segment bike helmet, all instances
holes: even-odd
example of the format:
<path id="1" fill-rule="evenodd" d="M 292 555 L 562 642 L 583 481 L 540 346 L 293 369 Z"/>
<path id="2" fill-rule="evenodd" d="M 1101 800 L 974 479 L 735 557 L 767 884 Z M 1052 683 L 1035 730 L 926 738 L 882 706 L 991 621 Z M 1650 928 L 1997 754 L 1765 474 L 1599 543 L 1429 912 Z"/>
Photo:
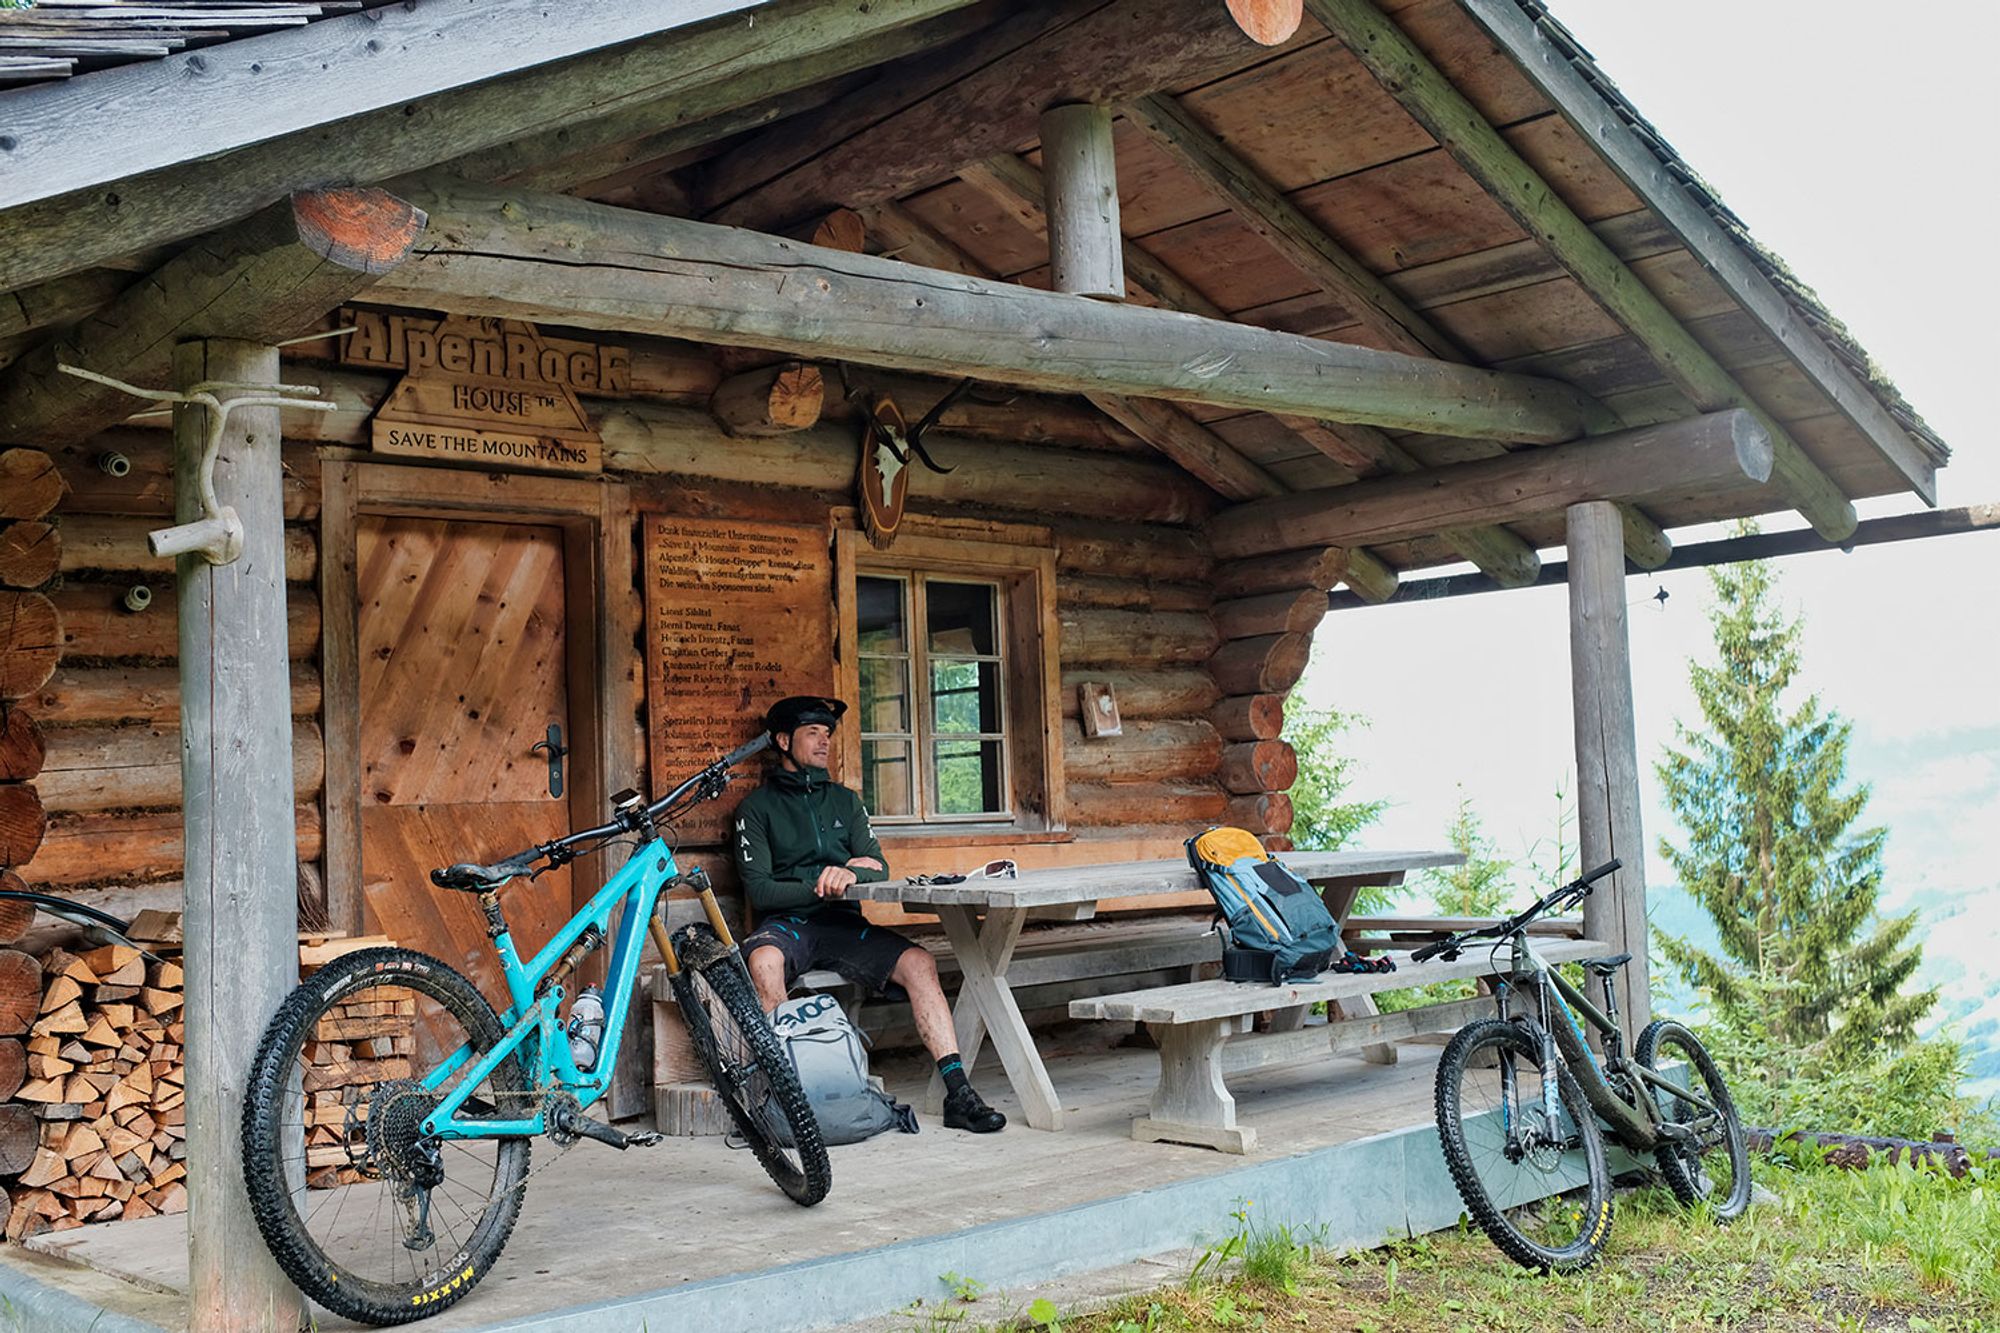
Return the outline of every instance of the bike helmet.
<path id="1" fill-rule="evenodd" d="M 766 729 L 774 738 L 780 735 L 788 735 L 800 727 L 817 723 L 833 728 L 849 707 L 844 701 L 824 696 L 792 696 L 780 700 L 769 709 L 765 718 Z"/>

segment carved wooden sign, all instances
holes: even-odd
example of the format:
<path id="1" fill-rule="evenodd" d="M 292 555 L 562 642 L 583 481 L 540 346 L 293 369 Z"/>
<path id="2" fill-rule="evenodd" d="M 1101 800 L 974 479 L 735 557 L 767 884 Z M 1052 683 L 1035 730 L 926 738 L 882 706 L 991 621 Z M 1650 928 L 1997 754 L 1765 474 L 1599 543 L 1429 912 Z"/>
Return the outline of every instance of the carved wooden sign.
<path id="1" fill-rule="evenodd" d="M 629 354 L 626 350 L 545 337 L 526 323 L 454 315 L 436 319 L 345 309 L 339 319 L 356 330 L 341 341 L 343 363 L 406 372 L 372 417 L 372 445 L 376 452 L 491 467 L 592 474 L 602 470 L 601 440 L 578 402 L 578 392 L 617 397 L 629 394 Z"/>
<path id="2" fill-rule="evenodd" d="M 648 514 L 644 526 L 645 655 L 651 785 L 654 796 L 757 733 L 768 705 L 787 695 L 830 693 L 834 685 L 832 573 L 826 531 L 819 527 Z M 691 842 L 718 842 L 725 837 L 730 812 L 756 779 L 748 773 L 722 799 L 697 808 L 680 826 L 681 837 Z"/>

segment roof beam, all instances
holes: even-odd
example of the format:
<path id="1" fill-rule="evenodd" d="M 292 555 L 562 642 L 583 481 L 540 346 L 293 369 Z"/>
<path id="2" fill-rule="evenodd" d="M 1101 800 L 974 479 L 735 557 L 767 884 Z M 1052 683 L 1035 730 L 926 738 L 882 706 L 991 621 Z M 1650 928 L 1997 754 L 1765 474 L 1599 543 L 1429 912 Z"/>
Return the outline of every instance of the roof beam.
<path id="1" fill-rule="evenodd" d="M 1422 537 L 1448 527 L 1524 520 L 1559 513 L 1576 502 L 1603 500 L 1635 502 L 1665 493 L 1680 496 L 1727 492 L 1761 485 L 1772 478 L 1773 441 L 1754 414 L 1734 409 L 1561 445 L 1240 505 L 1217 516 L 1208 524 L 1211 544 L 1217 559 L 1240 559 L 1305 547 L 1383 543 Z"/>
<path id="2" fill-rule="evenodd" d="M 1088 401 L 1108 418 L 1124 427 L 1217 493 L 1235 501 L 1286 494 L 1284 485 L 1186 413 L 1168 403 L 1099 392 L 1088 396 Z M 985 265 L 896 204 L 884 204 L 870 210 L 869 229 L 910 261 L 931 268 L 983 278 L 993 276 Z"/>
<path id="3" fill-rule="evenodd" d="M 541 0 L 483 0 L 478 4 L 416 3 L 350 15 L 96 74 L 91 78 L 15 91 L 0 108 L 0 128 L 11 140 L 0 208 L 60 196 L 229 152 L 255 140 L 280 138 L 371 111 L 395 108 L 457 88 L 755 7 L 762 0 L 571 0 L 556 23 Z M 117 133 L 105 133 L 103 112 L 107 107 L 127 110 Z M 533 41 L 523 40 L 523 25 L 531 26 Z"/>
<path id="4" fill-rule="evenodd" d="M 1712 214 L 1695 199 L 1514 0 L 1464 0 L 1470 13 L 1525 75 L 1600 152 L 1622 179 L 1657 211 L 1710 275 L 1755 318 L 1792 360 L 1874 444 L 1926 502 L 1935 504 L 1935 459 L 1910 436 L 1873 393 L 1828 346 Z"/>
<path id="5" fill-rule="evenodd" d="M 985 57 L 984 62 L 885 116 L 879 107 L 867 119 L 841 122 L 838 139 L 814 140 L 815 154 L 758 181 L 735 154 L 716 163 L 704 201 L 711 220 L 772 231 L 836 205 L 859 206 L 898 198 L 951 177 L 960 165 L 1037 141 L 1042 109 L 1063 102 L 1117 103 L 1156 89 L 1203 81 L 1270 53 L 1247 38 L 1218 0 L 1099 0 L 1088 6 L 1070 5 L 1055 25 Z"/>
<path id="6" fill-rule="evenodd" d="M 80 440 L 126 419 L 135 408 L 131 398 L 120 391 L 59 372 L 64 363 L 108 373 L 142 387 L 164 387 L 170 380 L 174 347 L 184 340 L 222 336 L 268 343 L 298 334 L 405 259 L 425 226 L 425 214 L 392 195 L 364 187 L 304 192 L 186 250 L 63 336 L 43 345 L 0 374 L 0 440 L 51 445 Z"/>
<path id="7" fill-rule="evenodd" d="M 432 216 L 431 238 L 380 290 L 402 300 L 461 312 L 688 338 L 1079 393 L 1107 392 L 1357 421 L 1386 427 L 1546 443 L 1581 435 L 1589 402 L 1559 382 L 1446 364 L 1165 311 L 1064 296 L 688 220 L 619 209 L 566 197 L 440 181 L 414 194 Z"/>
<path id="8" fill-rule="evenodd" d="M 942 45 L 980 30 L 992 16 L 970 4 L 883 31 L 870 30 L 865 41 L 843 40 L 837 31 L 828 31 L 818 46 L 809 39 L 794 44 L 804 52 L 794 58 L 757 66 L 726 82 L 706 82 L 671 96 L 626 106 L 594 120 L 552 125 L 529 135 L 467 153 L 440 164 L 438 170 L 464 179 L 498 181 L 558 191 L 626 172 L 639 165 L 783 119 L 826 100 L 817 85 Z M 816 90 L 817 100 L 801 99 L 805 90 Z"/>
<path id="9" fill-rule="evenodd" d="M 1770 418 L 1628 267 L 1602 241 L 1435 66 L 1368 0 L 1306 0 L 1307 9 L 1354 53 L 1384 87 L 1529 234 L 1542 242 L 1582 288 L 1647 349 L 1666 376 L 1704 412 L 1737 407 L 1760 415 L 1775 449 L 1774 477 L 1783 496 L 1823 535 L 1838 540 L 1854 530 L 1856 518 L 1852 503 L 1774 418 Z"/>
<path id="10" fill-rule="evenodd" d="M 841 45 L 859 43 L 970 4 L 970 0 L 797 0 L 747 18 L 726 19 L 682 31 L 698 4 L 661 5 L 653 0 L 593 0 L 644 15 L 650 37 L 576 60 L 522 67 L 539 59 L 540 43 L 525 44 L 497 11 L 529 10 L 550 33 L 590 28 L 573 6 L 553 26 L 543 23 L 546 4 L 499 0 L 463 8 L 510 55 L 503 69 L 480 65 L 484 82 L 452 85 L 355 116 L 348 108 L 370 100 L 349 85 L 366 82 L 367 65 L 352 51 L 324 57 L 340 80 L 337 93 L 320 86 L 316 107 L 341 109 L 337 128 L 312 127 L 274 137 L 261 127 L 259 141 L 213 149 L 197 169 L 176 161 L 117 179 L 115 188 L 72 189 L 0 212 L 0 225 L 12 243 L 0 251 L 0 291 L 103 263 L 112 257 L 211 231 L 281 199 L 301 177 L 377 183 L 424 169 L 444 159 L 562 126 L 577 127 L 640 103 L 652 103 L 702 89 L 754 88 L 753 72 Z M 249 98 L 228 121 L 238 135 L 264 120 L 263 96 L 284 81 L 273 75 L 291 65 L 273 54 L 264 74 L 250 75 L 240 52 L 265 40 L 259 37 L 145 67 L 173 71 L 190 92 L 203 81 L 188 78 L 187 61 L 230 61 L 217 79 Z M 280 37 L 310 39 L 323 30 L 373 34 L 388 17 L 432 16 L 440 6 L 419 4 L 329 20 Z M 170 136 L 211 112 L 148 86 L 153 118 Z M 43 90 L 34 87 L 9 96 L 0 109 L 7 125 L 18 123 L 17 108 Z M 76 123 L 102 141 L 102 115 L 71 109 Z M 108 93 L 95 76 L 50 90 Z M 437 39 L 407 37 L 447 69 L 459 67 L 438 55 Z M 26 176 L 11 163 L 6 181 Z"/>
<path id="11" fill-rule="evenodd" d="M 1125 105 L 1123 113 L 1195 179 L 1321 289 L 1342 303 L 1357 320 L 1394 350 L 1470 364 L 1468 353 L 1288 200 L 1257 171 L 1200 124 L 1174 99 L 1154 94 Z M 1448 534 L 1448 540 L 1503 585 L 1517 586 L 1533 578 L 1540 559 L 1521 559 L 1526 544 L 1496 530 L 1469 533 L 1469 548 Z M 1644 568 L 1657 563 L 1671 548 L 1671 540 L 1651 518 L 1628 505 L 1621 510 L 1629 557 Z M 1396 471 L 1411 471 L 1421 466 L 1387 438 L 1381 440 L 1385 462 Z M 1619 423 L 1609 410 L 1599 412 L 1593 430 L 1610 430 Z"/>

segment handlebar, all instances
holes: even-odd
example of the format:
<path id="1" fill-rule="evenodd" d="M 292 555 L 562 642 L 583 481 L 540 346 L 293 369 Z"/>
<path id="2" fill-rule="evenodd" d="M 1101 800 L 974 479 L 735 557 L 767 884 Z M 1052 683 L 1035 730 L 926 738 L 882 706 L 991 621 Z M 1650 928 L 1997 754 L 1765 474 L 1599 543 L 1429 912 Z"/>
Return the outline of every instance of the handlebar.
<path id="1" fill-rule="evenodd" d="M 718 796 L 730 780 L 730 769 L 771 745 L 769 733 L 763 733 L 707 765 L 645 808 L 643 821 L 628 810 L 606 824 L 533 846 L 489 865 L 462 863 L 429 872 L 432 882 L 442 888 L 481 890 L 497 888 L 524 874 L 532 874 L 537 863 L 547 859 L 552 868 L 567 863 L 582 849 L 622 832 L 635 831 L 677 810 L 692 792 L 695 799 L 689 805 Z"/>
<path id="2" fill-rule="evenodd" d="M 1594 890 L 1594 883 L 1622 868 L 1622 858 L 1614 858 L 1566 884 L 1552 891 L 1521 912 L 1494 925 L 1460 933 L 1419 948 L 1410 956 L 1415 964 L 1442 955 L 1449 961 L 1455 958 L 1468 942 L 1481 939 L 1503 939 L 1515 935 L 1533 921 L 1549 912 L 1560 910 L 1589 896 Z"/>

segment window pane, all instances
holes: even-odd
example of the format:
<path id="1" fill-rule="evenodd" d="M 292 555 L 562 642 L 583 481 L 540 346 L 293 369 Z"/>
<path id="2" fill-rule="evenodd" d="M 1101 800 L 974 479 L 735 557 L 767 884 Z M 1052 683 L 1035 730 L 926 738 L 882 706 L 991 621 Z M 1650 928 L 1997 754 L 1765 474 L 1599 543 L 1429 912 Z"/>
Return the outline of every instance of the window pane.
<path id="1" fill-rule="evenodd" d="M 995 590 L 991 585 L 960 583 L 931 579 L 925 583 L 930 651 L 937 653 L 991 655 L 998 652 L 995 630 Z"/>
<path id="2" fill-rule="evenodd" d="M 934 730 L 939 733 L 998 733 L 1001 729 L 998 664 L 990 661 L 957 661 L 932 659 L 931 677 Z"/>
<path id="3" fill-rule="evenodd" d="M 902 580 L 877 577 L 859 577 L 857 581 L 857 618 L 859 650 L 864 653 L 899 653 L 908 651 L 904 609 L 904 584 Z"/>
<path id="4" fill-rule="evenodd" d="M 911 729 L 907 679 L 909 662 L 907 658 L 879 658 L 863 657 L 859 663 L 860 715 L 859 727 L 862 732 L 907 732 Z"/>
<path id="5" fill-rule="evenodd" d="M 938 814 L 955 815 L 1005 812 L 1007 805 L 1003 791 L 1000 741 L 940 741 L 935 744 Z"/>
<path id="6" fill-rule="evenodd" d="M 914 813 L 909 742 L 864 740 L 862 744 L 862 793 L 865 806 L 874 814 L 880 816 L 906 816 Z"/>

